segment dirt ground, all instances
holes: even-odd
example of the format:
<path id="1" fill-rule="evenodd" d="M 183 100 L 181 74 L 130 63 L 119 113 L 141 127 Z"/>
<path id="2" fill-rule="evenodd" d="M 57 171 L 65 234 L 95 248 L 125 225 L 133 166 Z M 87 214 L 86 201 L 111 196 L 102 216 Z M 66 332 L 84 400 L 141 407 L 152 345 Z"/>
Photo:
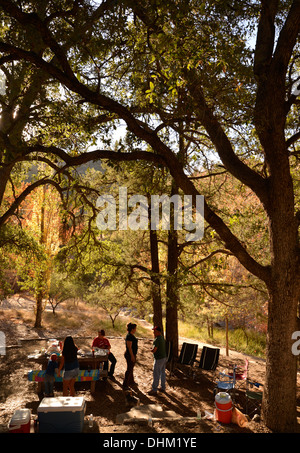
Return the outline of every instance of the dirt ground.
<path id="1" fill-rule="evenodd" d="M 84 432 L 89 433 L 117 434 L 122 433 L 213 433 L 271 433 L 261 422 L 251 421 L 243 429 L 236 424 L 223 424 L 211 419 L 203 418 L 205 411 L 211 415 L 214 411 L 214 379 L 210 373 L 200 373 L 196 379 L 186 375 L 186 370 L 176 369 L 171 373 L 167 370 L 167 391 L 151 397 L 147 392 L 151 389 L 153 358 L 150 350 L 153 339 L 151 327 L 149 324 L 149 336 L 140 339 L 138 327 L 136 335 L 139 340 L 138 357 L 134 372 L 135 380 L 138 386 L 133 393 L 140 401 L 140 405 L 158 404 L 165 411 L 173 411 L 183 419 L 154 419 L 152 426 L 148 426 L 147 422 L 116 423 L 117 416 L 128 411 L 122 386 L 126 365 L 124 357 L 124 338 L 109 337 L 112 347 L 112 351 L 117 360 L 114 380 L 97 381 L 95 394 L 91 394 L 88 383 L 76 383 L 76 393 L 86 399 L 86 408 Z M 33 415 L 37 413 L 37 409 L 43 396 L 37 393 L 37 383 L 27 381 L 27 374 L 33 367 L 26 359 L 28 354 L 45 345 L 40 338 L 58 338 L 55 334 L 44 329 L 34 329 L 16 318 L 6 321 L 0 319 L 0 330 L 6 334 L 6 354 L 0 357 L 0 433 L 8 432 L 8 423 L 15 410 L 21 408 L 30 408 Z M 243 367 L 246 356 L 230 350 L 229 358 L 225 354 L 222 348 L 217 373 L 235 364 Z M 79 332 L 74 330 L 61 332 L 61 340 L 70 333 L 74 338 L 78 347 L 90 346 L 93 336 L 82 324 Z M 265 369 L 265 361 L 248 355 L 250 376 L 257 381 L 264 383 Z M 244 407 L 244 392 L 238 392 L 236 400 L 237 405 L 243 413 Z M 61 384 L 56 384 L 54 396 L 62 396 Z M 88 425 L 88 417 L 92 413 L 94 420 L 92 429 Z M 196 419 L 197 409 L 201 409 L 202 419 Z M 199 342 L 198 359 L 201 352 L 201 346 Z M 181 343 L 188 340 L 181 338 Z"/>

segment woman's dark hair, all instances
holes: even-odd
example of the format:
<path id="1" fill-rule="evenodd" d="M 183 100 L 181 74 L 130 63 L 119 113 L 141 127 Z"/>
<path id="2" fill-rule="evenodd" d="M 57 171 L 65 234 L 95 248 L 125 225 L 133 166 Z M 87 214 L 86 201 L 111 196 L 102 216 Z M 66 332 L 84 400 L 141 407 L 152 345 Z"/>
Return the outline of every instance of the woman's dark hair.
<path id="1" fill-rule="evenodd" d="M 127 326 L 127 331 L 130 332 L 135 328 L 136 328 L 137 324 L 132 323 L 128 323 Z"/>
<path id="2" fill-rule="evenodd" d="M 74 343 L 73 337 L 71 336 L 67 336 L 64 341 L 64 344 L 62 354 L 67 356 L 72 355 L 77 352 L 78 348 L 77 347 Z"/>
<path id="3" fill-rule="evenodd" d="M 105 332 L 102 328 L 101 330 L 99 330 L 100 335 L 105 336 Z"/>

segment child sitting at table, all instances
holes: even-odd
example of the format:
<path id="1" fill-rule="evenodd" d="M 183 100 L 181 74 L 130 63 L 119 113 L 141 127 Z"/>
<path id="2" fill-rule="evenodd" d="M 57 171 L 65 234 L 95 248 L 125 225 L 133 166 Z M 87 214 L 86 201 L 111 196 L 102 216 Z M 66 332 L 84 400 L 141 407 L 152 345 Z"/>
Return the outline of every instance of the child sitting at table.
<path id="1" fill-rule="evenodd" d="M 55 371 L 58 367 L 57 355 L 56 354 L 52 354 L 49 361 L 46 369 L 44 382 L 45 384 L 45 396 L 47 397 L 54 396 L 53 391 L 55 379 L 54 375 Z"/>

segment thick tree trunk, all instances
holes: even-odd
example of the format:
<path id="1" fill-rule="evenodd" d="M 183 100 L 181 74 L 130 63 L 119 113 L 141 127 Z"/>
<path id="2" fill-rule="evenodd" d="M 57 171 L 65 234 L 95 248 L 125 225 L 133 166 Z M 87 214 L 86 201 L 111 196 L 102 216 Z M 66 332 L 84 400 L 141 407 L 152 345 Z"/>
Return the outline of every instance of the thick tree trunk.
<path id="1" fill-rule="evenodd" d="M 269 295 L 268 320 L 268 338 L 265 391 L 263 407 L 263 417 L 267 426 L 277 432 L 293 432 L 296 426 L 297 357 L 292 354 L 292 333 L 297 330 L 297 310 L 299 298 L 299 267 L 297 225 L 294 209 L 293 191 L 289 173 L 286 173 L 286 178 L 279 179 L 279 175 L 275 174 L 277 170 L 273 167 L 272 172 L 276 177 L 271 183 L 270 235 L 271 239 L 272 271 L 271 281 L 268 285 Z M 283 175 L 283 161 L 280 166 Z"/>
<path id="2" fill-rule="evenodd" d="M 297 356 L 292 355 L 292 333 L 297 329 L 297 320 L 296 315 L 298 299 L 294 281 L 297 278 L 292 270 L 288 276 L 282 276 L 282 281 L 274 282 L 274 285 L 270 292 L 268 327 L 268 343 L 267 352 L 266 375 L 263 404 L 263 419 L 268 427 L 277 432 L 293 432 L 296 427 L 296 399 L 297 377 Z"/>
<path id="3" fill-rule="evenodd" d="M 292 335 L 297 329 L 297 309 L 299 298 L 299 259 L 297 249 L 298 244 L 297 233 L 297 227 L 294 215 L 289 212 L 289 199 L 293 191 L 285 190 L 286 197 L 277 197 L 276 210 L 274 208 L 270 226 L 271 234 L 272 274 L 271 281 L 268 285 L 269 295 L 268 320 L 268 337 L 265 391 L 263 409 L 263 417 L 267 426 L 277 432 L 292 432 L 296 426 L 297 357 L 292 354 Z"/>
<path id="4" fill-rule="evenodd" d="M 278 1 L 273 1 L 263 3 L 258 30 L 255 57 L 254 72 L 258 84 L 254 118 L 256 130 L 265 155 L 268 177 L 267 196 L 264 205 L 269 218 L 271 265 L 271 277 L 267 284 L 269 292 L 268 323 L 268 339 L 265 392 L 263 406 L 263 417 L 267 426 L 276 432 L 292 432 L 296 425 L 296 357 L 292 352 L 292 334 L 297 328 L 297 306 L 299 298 L 299 253 L 298 228 L 295 213 L 294 191 L 290 168 L 288 148 L 286 140 L 286 122 L 289 106 L 286 100 L 286 76 L 289 63 L 299 30 L 299 2 L 294 2 L 274 49 L 275 39 L 275 18 L 278 11 Z"/>
<path id="5" fill-rule="evenodd" d="M 263 407 L 263 417 L 267 426 L 277 432 L 293 432 L 296 426 L 296 405 L 297 357 L 292 354 L 292 333 L 297 330 L 297 309 L 299 298 L 299 257 L 298 230 L 294 207 L 294 198 L 293 185 L 291 177 L 284 139 L 274 128 L 271 135 L 266 134 L 262 137 L 266 140 L 264 148 L 269 158 L 268 162 L 270 174 L 269 183 L 269 207 L 271 268 L 271 278 L 268 284 L 269 296 L 268 319 L 268 338 L 265 391 Z"/>
<path id="6" fill-rule="evenodd" d="M 43 304 L 43 296 L 42 292 L 40 292 L 36 294 L 36 314 L 34 327 L 37 328 L 41 328 L 42 326 L 42 322 Z"/>

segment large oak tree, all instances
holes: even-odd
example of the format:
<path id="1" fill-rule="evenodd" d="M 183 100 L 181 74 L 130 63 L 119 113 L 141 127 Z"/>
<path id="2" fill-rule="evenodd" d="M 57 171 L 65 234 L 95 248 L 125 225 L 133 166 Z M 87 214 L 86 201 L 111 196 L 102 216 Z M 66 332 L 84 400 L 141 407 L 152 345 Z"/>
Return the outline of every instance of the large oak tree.
<path id="1" fill-rule="evenodd" d="M 171 127 L 175 132 L 180 122 L 187 126 L 185 132 L 187 140 L 198 140 L 207 151 L 206 159 L 214 152 L 224 168 L 253 191 L 260 201 L 268 218 L 271 256 L 267 265 L 258 261 L 209 204 L 205 201 L 205 220 L 217 233 L 227 248 L 248 271 L 263 281 L 269 291 L 267 369 L 263 413 L 266 424 L 276 431 L 293 431 L 296 423 L 296 393 L 297 357 L 292 354 L 292 333 L 298 329 L 297 316 L 300 289 L 299 266 L 299 216 L 296 212 L 294 186 L 291 170 L 292 160 L 297 154 L 297 141 L 300 137 L 297 113 L 297 97 L 291 92 L 297 60 L 298 37 L 300 29 L 300 0 L 287 1 L 271 0 L 252 1 L 247 3 L 222 1 L 119 1 L 107 0 L 97 4 L 86 0 L 44 1 L 0 0 L 0 11 L 3 28 L 0 35 L 1 66 L 12 84 L 22 79 L 19 92 L 8 99 L 2 96 L 0 139 L 0 202 L 12 170 L 18 162 L 42 158 L 52 169 L 51 177 L 36 181 L 36 185 L 54 182 L 53 168 L 56 176 L 69 167 L 100 158 L 123 160 L 145 159 L 168 168 L 178 188 L 188 195 L 198 195 L 186 165 L 188 157 L 179 159 L 175 148 L 170 146 L 161 131 Z M 94 128 L 96 124 L 108 124 L 120 119 L 126 123 L 128 131 L 152 149 L 137 148 L 131 152 L 113 152 L 108 149 L 76 154 L 63 147 L 60 140 L 44 140 L 43 134 L 36 136 L 24 125 L 33 120 L 33 114 L 43 116 L 46 84 L 58 83 L 72 95 L 73 104 L 90 116 L 85 125 Z M 0 226 L 4 224 L 30 190 L 35 189 L 32 184 L 10 208 L 1 211 Z M 247 29 L 256 31 L 256 42 L 253 60 L 245 42 Z M 182 94 L 181 107 L 174 107 L 170 97 L 174 91 Z M 261 167 L 251 166 L 249 158 L 252 152 L 261 158 Z M 73 117 L 79 113 L 74 108 Z"/>

